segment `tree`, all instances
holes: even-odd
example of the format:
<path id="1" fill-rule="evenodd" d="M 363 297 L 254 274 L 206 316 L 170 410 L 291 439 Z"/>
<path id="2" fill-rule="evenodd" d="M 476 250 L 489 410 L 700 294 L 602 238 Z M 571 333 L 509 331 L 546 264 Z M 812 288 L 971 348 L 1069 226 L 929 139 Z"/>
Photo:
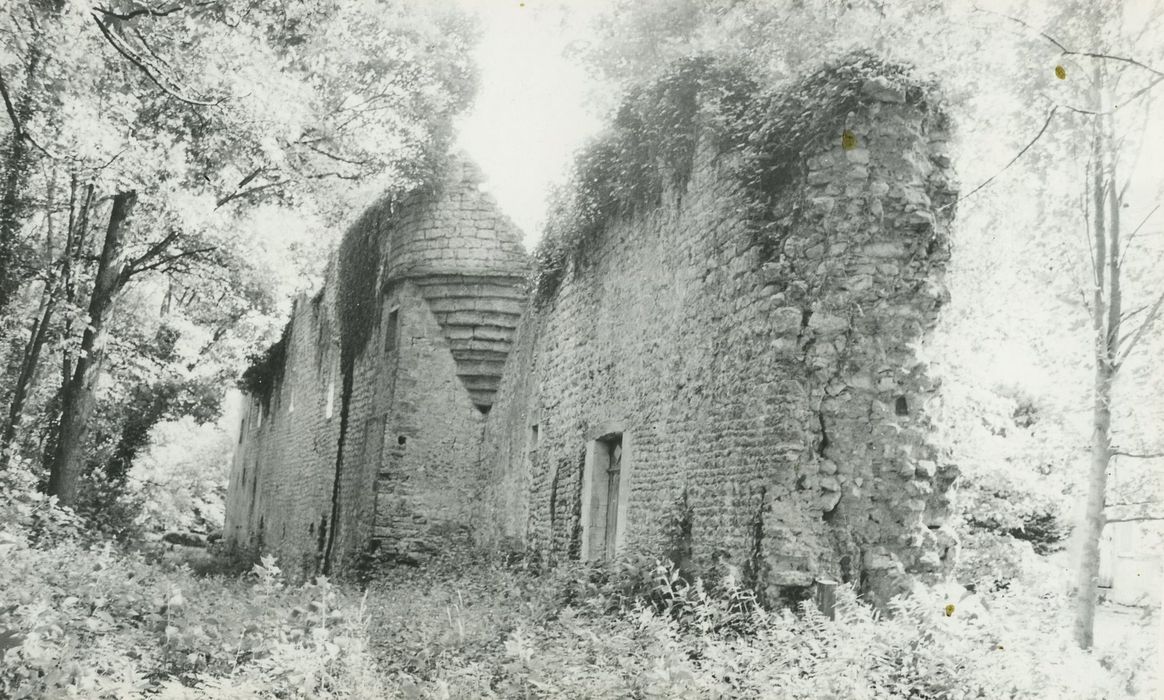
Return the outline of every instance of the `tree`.
<path id="1" fill-rule="evenodd" d="M 330 225 L 347 215 L 346 204 L 369 194 L 358 187 L 378 188 L 424 177 L 425 155 L 443 150 L 452 117 L 467 104 L 475 85 L 468 55 L 474 28 L 460 13 L 434 8 L 420 11 L 389 0 L 342 0 L 278 7 L 254 0 L 217 2 L 57 4 L 30 1 L 0 21 L 0 78 L 14 71 L 26 77 L 10 91 L 9 141 L 26 148 L 4 171 L 22 213 L 11 217 L 8 253 L 24 273 L 18 281 L 22 293 L 39 290 L 40 304 L 28 323 L 27 342 L 14 374 L 2 437 L 5 449 L 16 445 L 46 346 L 60 351 L 62 383 L 52 402 L 60 421 L 49 461 L 49 489 L 67 503 L 74 501 L 99 380 L 107 365 L 110 328 L 118 327 L 119 301 L 131 286 L 196 288 L 196 280 L 233 275 L 238 224 L 248 221 L 250 209 L 267 201 Z M 203 317 L 218 342 L 249 314 L 231 303 L 218 318 Z M 26 242 L 43 235 L 47 269 L 40 267 Z M 70 191 L 67 209 L 51 194 L 43 202 L 27 197 L 29 191 L 59 192 Z M 35 130 L 20 120 L 20 104 L 36 104 Z M 53 221 L 67 211 L 69 223 L 63 243 L 54 236 Z M 104 237 L 90 234 L 90 220 L 104 223 Z M 310 260 L 319 273 L 320 255 Z"/>

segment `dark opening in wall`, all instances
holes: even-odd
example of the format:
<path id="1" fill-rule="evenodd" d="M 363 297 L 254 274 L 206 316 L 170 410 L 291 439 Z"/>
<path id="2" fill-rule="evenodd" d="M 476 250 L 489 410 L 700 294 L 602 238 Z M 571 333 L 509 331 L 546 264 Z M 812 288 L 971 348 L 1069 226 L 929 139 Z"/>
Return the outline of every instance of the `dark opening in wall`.
<path id="1" fill-rule="evenodd" d="M 539 424 L 533 424 L 530 428 L 528 447 L 529 452 L 537 451 L 539 438 Z"/>
<path id="2" fill-rule="evenodd" d="M 909 416 L 909 409 L 907 400 L 905 396 L 897 396 L 895 403 L 895 414 L 899 416 Z"/>
<path id="3" fill-rule="evenodd" d="M 318 532 L 317 552 L 318 552 L 322 555 L 325 549 L 327 538 L 328 517 L 325 515 L 321 517 Z"/>
<path id="4" fill-rule="evenodd" d="M 397 441 L 398 445 L 403 446 L 406 444 L 407 440 L 406 436 L 402 435 L 398 436 Z"/>
<path id="5" fill-rule="evenodd" d="M 479 412 L 483 415 L 487 415 L 491 409 L 491 405 L 485 404 L 475 404 L 475 406 Z"/>
<path id="6" fill-rule="evenodd" d="M 398 325 L 399 325 L 398 314 L 398 310 L 394 309 L 389 313 L 385 329 L 384 346 L 386 353 L 395 351 L 397 347 Z"/>

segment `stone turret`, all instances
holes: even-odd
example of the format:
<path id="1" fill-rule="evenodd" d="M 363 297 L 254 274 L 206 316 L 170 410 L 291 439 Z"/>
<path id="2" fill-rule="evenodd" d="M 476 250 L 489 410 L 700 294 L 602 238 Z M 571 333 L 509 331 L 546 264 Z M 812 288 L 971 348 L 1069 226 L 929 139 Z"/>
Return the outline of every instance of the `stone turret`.
<path id="1" fill-rule="evenodd" d="M 480 195 L 483 179 L 476 166 L 461 158 L 450 164 L 444 186 L 448 195 L 430 199 L 416 207 L 411 201 L 404 204 L 399 223 L 392 230 L 384 256 L 386 265 L 382 282 L 385 288 L 406 279 L 417 285 L 441 327 L 457 366 L 457 375 L 479 409 L 485 413 L 490 408 L 525 300 L 522 284 L 528 265 L 517 228 Z"/>
<path id="2" fill-rule="evenodd" d="M 399 199 L 386 198 L 369 207 L 347 231 L 319 294 L 298 301 L 283 340 L 252 373 L 266 377 L 245 418 L 233 472 L 227 520 L 228 540 L 278 554 L 287 570 L 305 572 L 347 567 L 361 551 L 405 561 L 421 561 L 449 538 L 464 535 L 477 472 L 480 436 L 524 305 L 528 264 L 519 231 L 483 190 L 481 174 L 461 157 L 451 157 L 437 182 Z"/>

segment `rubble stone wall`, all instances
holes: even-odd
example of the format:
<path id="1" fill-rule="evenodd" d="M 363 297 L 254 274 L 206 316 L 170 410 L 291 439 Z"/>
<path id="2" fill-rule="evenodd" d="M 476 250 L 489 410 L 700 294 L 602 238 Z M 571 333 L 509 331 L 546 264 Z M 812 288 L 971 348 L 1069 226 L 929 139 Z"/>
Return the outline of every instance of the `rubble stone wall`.
<path id="1" fill-rule="evenodd" d="M 526 259 L 517 229 L 480 188 L 481 176 L 471 165 L 454 159 L 436 191 L 419 192 L 398 203 L 383 201 L 366 210 L 345 236 L 358 255 L 372 259 L 356 261 L 361 269 L 375 271 L 370 298 L 354 300 L 370 309 L 344 309 L 339 259 L 330 265 L 323 289 L 314 299 L 299 298 L 285 337 L 286 355 L 269 398 L 254 397 L 245 416 L 229 488 L 226 535 L 229 542 L 277 554 L 286 570 L 301 573 L 349 568 L 362 554 L 416 563 L 429 557 L 451 538 L 468 539 L 469 513 L 476 494 L 482 430 L 525 299 Z M 341 322 L 344 312 L 366 324 L 346 375 L 342 359 L 345 339 Z"/>
<path id="2" fill-rule="evenodd" d="M 843 147 L 841 135 L 808 155 L 805 175 L 780 194 L 785 229 L 775 243 L 756 238 L 744 219 L 745 201 L 731 162 L 704 146 L 686 190 L 671 193 L 663 207 L 608 225 L 584 262 L 572 268 L 551 300 L 524 316 L 486 431 L 481 516 L 492 538 L 511 538 L 556 557 L 575 557 L 587 549 L 587 528 L 602 528 L 581 503 L 606 498 L 603 485 L 583 483 L 588 457 L 605 436 L 622 433 L 621 546 L 657 552 L 671 549 L 736 566 L 772 594 L 822 578 L 859 581 L 885 591 L 903 582 L 903 573 L 938 572 L 953 555 L 954 540 L 944 528 L 947 489 L 955 474 L 926 439 L 935 387 L 917 353 L 946 297 L 941 274 L 948 257 L 947 227 L 953 193 L 945 150 L 947 135 L 924 108 L 905 102 L 904 95 L 874 83 L 847 124 L 857 143 Z M 678 521 L 689 531 L 688 542 L 672 542 Z"/>
<path id="3" fill-rule="evenodd" d="M 942 280 L 954 194 L 942 118 L 889 80 L 869 80 L 836 137 L 812 142 L 772 195 L 766 225 L 757 232 L 754 191 L 741 176 L 742 155 L 700 136 L 690 176 L 664 193 L 662 203 L 608 220 L 548 298 L 526 302 L 527 263 L 517 231 L 482 191 L 474 168 L 455 161 L 440 188 L 369 208 L 350 229 L 319 296 L 297 302 L 274 387 L 247 412 L 231 479 L 226 534 L 230 542 L 274 552 L 304 572 L 348 567 L 362 554 L 420 564 L 451 541 L 508 542 L 556 558 L 600 558 L 632 549 L 730 565 L 771 598 L 824 578 L 854 582 L 884 598 L 913 577 L 949 568 L 957 545 L 945 525 L 954 470 L 928 438 L 937 388 L 919 352 L 947 296 Z"/>

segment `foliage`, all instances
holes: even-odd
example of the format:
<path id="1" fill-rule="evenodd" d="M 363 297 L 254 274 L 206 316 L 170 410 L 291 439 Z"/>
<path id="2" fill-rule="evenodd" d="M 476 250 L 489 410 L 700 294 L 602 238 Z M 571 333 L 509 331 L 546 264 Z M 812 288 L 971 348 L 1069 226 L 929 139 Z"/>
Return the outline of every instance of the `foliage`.
<path id="1" fill-rule="evenodd" d="M 635 557 L 601 567 L 573 563 L 545 571 L 533 560 L 457 550 L 422 570 L 406 566 L 383 572 L 362 596 L 323 578 L 301 587 L 287 586 L 276 560 L 266 555 L 244 577 L 197 577 L 185 566 L 151 562 L 105 544 L 85 544 L 59 519 L 35 543 L 31 538 L 27 501 L 14 502 L 11 493 L 32 494 L 28 479 L 0 495 L 0 552 L 7 564 L 0 572 L 0 693 L 13 697 L 76 695 L 98 698 L 173 697 L 411 697 L 420 698 L 539 697 L 783 697 L 928 698 L 1069 696 L 1115 698 L 1150 692 L 1155 682 L 1149 648 L 1129 650 L 1117 643 L 1094 655 L 1077 650 L 1057 630 L 1064 597 L 1045 586 L 1026 582 L 1001 592 L 968 597 L 959 589 L 920 589 L 894 603 L 894 616 L 882 619 L 845 587 L 838 591 L 837 621 L 828 620 L 812 607 L 769 612 L 728 572 L 712 584 L 684 577 L 672 563 Z"/>
<path id="2" fill-rule="evenodd" d="M 360 601 L 322 578 L 301 587 L 286 587 L 274 559 L 265 556 L 246 579 L 196 579 L 187 568 L 150 564 L 140 555 L 124 555 L 108 544 L 88 546 L 74 540 L 33 547 L 22 530 L 6 527 L 0 531 L 0 550 L 7 562 L 0 576 L 0 694 L 10 698 L 76 696 L 99 698 L 182 697 L 377 697 L 381 691 L 366 652 Z"/>
<path id="3" fill-rule="evenodd" d="M 545 301 L 555 292 L 569 264 L 580 264 L 606 225 L 615 217 L 632 215 L 636 211 L 657 206 L 667 187 L 682 192 L 692 171 L 701 123 L 707 119 L 700 111 L 712 109 L 712 102 L 737 105 L 748 99 L 756 86 L 741 68 L 721 64 L 705 56 L 677 63 L 655 82 L 631 89 L 607 132 L 578 156 L 569 189 L 558 193 L 542 239 L 534 253 L 536 266 L 535 279 L 538 300 Z"/>
<path id="4" fill-rule="evenodd" d="M 287 345 L 291 334 L 293 321 L 288 321 L 279 339 L 260 354 L 250 355 L 250 364 L 242 374 L 238 384 L 241 390 L 260 401 L 263 412 L 269 412 L 272 397 L 284 375 L 286 364 Z"/>
<path id="5" fill-rule="evenodd" d="M 837 620 L 831 622 L 813 608 L 767 612 L 756 605 L 753 596 L 727 576 L 712 589 L 680 577 L 672 564 L 654 562 L 616 576 L 576 564 L 531 576 L 523 569 L 475 559 L 459 571 L 384 577 L 370 591 L 371 631 L 382 668 L 412 697 L 830 697 L 1122 697 L 1128 692 L 1148 692 L 1154 680 L 1147 666 L 1126 685 L 1103 669 L 1098 659 L 1075 649 L 1057 631 L 1056 613 L 1066 611 L 1063 596 L 1038 588 L 1021 587 L 984 597 L 924 588 L 896 603 L 893 618 L 880 618 L 846 587 L 839 590 Z M 628 580 L 649 583 L 637 596 L 624 596 Z M 1103 651 L 1114 660 L 1124 652 L 1117 646 Z"/>
<path id="6" fill-rule="evenodd" d="M 344 235 L 337 252 L 337 276 L 336 304 L 341 346 L 341 365 L 345 374 L 349 374 L 355 359 L 363 350 L 371 336 L 378 319 L 378 301 L 381 290 L 377 288 L 381 262 L 381 232 L 390 230 L 398 205 L 395 197 L 388 196 L 364 214 Z"/>
<path id="7" fill-rule="evenodd" d="M 211 534 L 220 532 L 225 518 L 226 486 L 231 458 L 235 443 L 224 423 L 236 421 L 236 414 L 228 413 L 217 423 L 199 424 L 189 417 L 159 424 L 152 429 L 149 437 L 150 447 L 136 460 L 127 480 L 127 492 L 140 503 L 134 525 L 148 533 L 174 532 Z"/>
<path id="8" fill-rule="evenodd" d="M 797 173 L 802 173 L 807 152 L 842 133 L 845 118 L 860 106 L 863 85 L 872 78 L 886 79 L 901 89 L 908 102 L 934 112 L 940 124 L 946 119 L 937 109 L 936 86 L 913 77 L 905 66 L 888 63 L 866 52 L 854 52 L 783 89 L 766 88 L 754 80 L 755 69 L 742 62 L 705 56 L 680 59 L 654 80 L 630 89 L 609 130 L 578 156 L 567 191 L 558 193 L 542 239 L 534 253 L 536 298 L 543 303 L 552 297 L 570 266 L 584 265 L 605 227 L 614 220 L 659 206 L 666 191 L 681 198 L 690 179 L 701 140 L 720 157 L 732 157 L 733 171 L 744 194 L 746 214 L 752 234 L 761 238 L 774 236 L 773 205 Z"/>

